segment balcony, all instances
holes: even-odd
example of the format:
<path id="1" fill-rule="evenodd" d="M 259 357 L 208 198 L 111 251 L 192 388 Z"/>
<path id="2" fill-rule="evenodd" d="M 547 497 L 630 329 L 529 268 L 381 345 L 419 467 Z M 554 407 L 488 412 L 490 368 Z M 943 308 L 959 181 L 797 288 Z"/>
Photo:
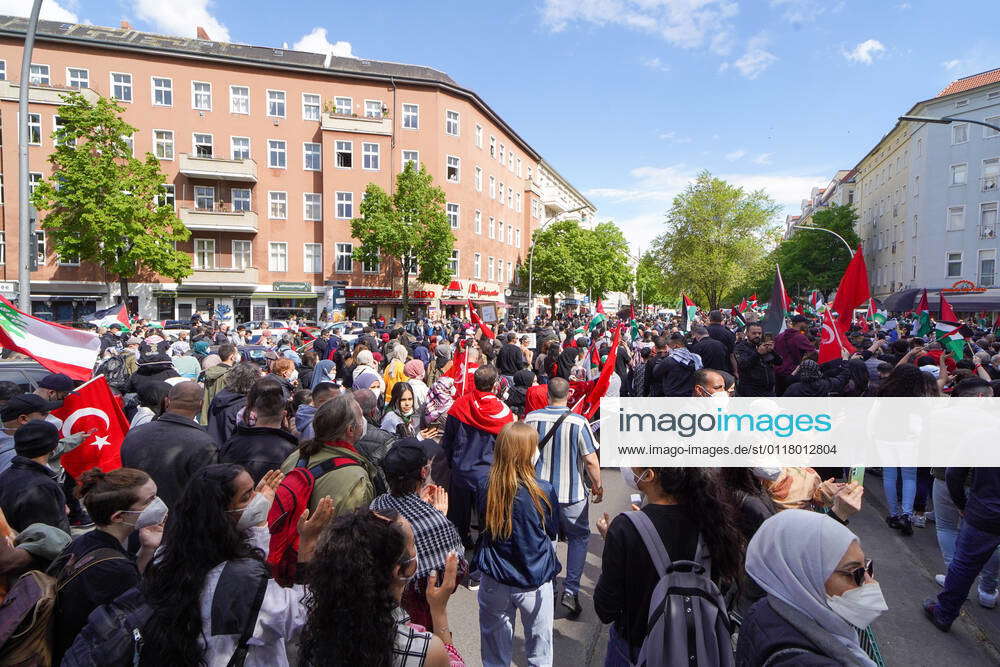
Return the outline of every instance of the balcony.
<path id="1" fill-rule="evenodd" d="M 81 93 L 88 102 L 94 103 L 99 99 L 99 95 L 93 90 L 41 84 L 29 84 L 29 103 L 41 104 L 64 105 L 61 96 L 74 91 Z M 2 80 L 0 84 L 0 100 L 12 101 L 17 102 L 19 98 L 19 86 L 17 82 Z"/>
<path id="2" fill-rule="evenodd" d="M 246 285 L 255 285 L 259 283 L 259 269 L 255 268 L 238 269 L 228 268 L 217 268 L 215 269 L 195 269 L 190 277 L 183 279 L 183 284 L 188 285 L 200 284 L 207 285 L 223 285 L 227 284 Z"/>
<path id="3" fill-rule="evenodd" d="M 996 175 L 989 175 L 981 178 L 981 192 L 996 192 L 1000 187 L 1000 176 Z"/>
<path id="4" fill-rule="evenodd" d="M 257 165 L 255 161 L 249 158 L 236 160 L 217 157 L 204 157 L 187 154 L 180 154 L 180 173 L 192 178 L 257 183 Z"/>
<path id="5" fill-rule="evenodd" d="M 227 207 L 223 208 L 221 204 L 216 204 L 216 208 L 180 208 L 179 217 L 188 229 L 194 231 L 239 232 L 256 234 L 259 230 L 258 214 L 253 211 L 234 211 Z"/>
<path id="6" fill-rule="evenodd" d="M 997 238 L 997 227 L 996 223 L 986 223 L 978 225 L 978 238 L 982 240 L 992 240 Z"/>
<path id="7" fill-rule="evenodd" d="M 390 117 L 362 117 L 358 116 L 325 112 L 321 118 L 321 126 L 323 130 L 337 131 L 358 134 L 380 135 L 391 136 L 392 132 L 392 122 Z"/>

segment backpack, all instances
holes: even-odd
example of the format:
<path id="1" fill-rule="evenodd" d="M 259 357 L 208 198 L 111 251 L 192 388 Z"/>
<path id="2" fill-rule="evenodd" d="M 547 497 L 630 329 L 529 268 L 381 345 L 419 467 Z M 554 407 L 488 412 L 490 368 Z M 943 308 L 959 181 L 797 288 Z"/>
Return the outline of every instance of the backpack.
<path id="1" fill-rule="evenodd" d="M 130 374 L 127 369 L 123 351 L 109 357 L 100 363 L 95 371 L 94 375 L 104 375 L 109 385 L 123 395 L 128 387 Z"/>
<path id="2" fill-rule="evenodd" d="M 58 573 L 58 577 L 35 570 L 29 571 L 19 577 L 0 606 L 0 664 L 7 665 L 32 666 L 51 665 L 53 657 L 53 644 L 54 608 L 59 591 L 88 568 L 101 562 L 125 558 L 117 550 L 99 547 L 75 561 L 64 553 L 49 568 L 50 573 Z"/>
<path id="3" fill-rule="evenodd" d="M 360 462 L 352 458 L 344 457 L 335 457 L 308 468 L 308 458 L 301 457 L 294 468 L 286 475 L 277 489 L 267 519 L 271 536 L 267 561 L 274 579 L 283 586 L 289 586 L 295 583 L 299 545 L 298 520 L 302 513 L 307 508 L 314 489 L 316 480 L 331 471 L 351 466 L 361 466 Z"/>
<path id="4" fill-rule="evenodd" d="M 660 579 L 653 591 L 649 606 L 647 631 L 636 664 L 640 667 L 685 667 L 704 666 L 733 667 L 735 663 L 730 624 L 725 602 L 718 588 L 711 579 L 711 564 L 700 535 L 694 561 L 680 561 L 672 562 L 652 521 L 641 510 L 624 513 L 635 526 L 644 543 Z"/>

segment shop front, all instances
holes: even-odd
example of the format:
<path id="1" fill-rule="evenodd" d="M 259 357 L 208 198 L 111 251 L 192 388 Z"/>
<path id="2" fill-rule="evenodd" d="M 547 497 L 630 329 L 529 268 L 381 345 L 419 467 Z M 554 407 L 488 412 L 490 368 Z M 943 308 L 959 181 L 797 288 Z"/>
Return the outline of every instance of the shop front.
<path id="1" fill-rule="evenodd" d="M 507 305 L 507 314 L 514 317 L 524 318 L 528 318 L 529 303 L 527 290 L 512 289 L 508 288 L 504 292 Z"/>
<path id="2" fill-rule="evenodd" d="M 433 301 L 436 297 L 436 290 L 411 290 L 409 300 L 409 313 L 404 318 L 402 303 L 402 290 L 380 287 L 350 286 L 344 290 L 347 318 L 365 322 L 372 318 L 384 317 L 387 321 L 394 318 L 398 321 L 423 318 L 428 316 L 432 309 Z"/>
<path id="3" fill-rule="evenodd" d="M 315 290 L 312 283 L 306 282 L 281 281 L 272 283 L 270 292 L 259 290 L 253 294 L 250 304 L 250 313 L 253 320 L 263 319 L 280 320 L 287 320 L 294 316 L 300 320 L 317 320 L 318 316 L 319 294 Z M 256 316 L 263 312 L 263 317 Z"/>
<path id="4" fill-rule="evenodd" d="M 468 296 L 461 281 L 453 280 L 441 291 L 440 307 L 441 317 L 444 319 L 458 318 L 463 319 L 468 317 Z"/>
<path id="5" fill-rule="evenodd" d="M 484 321 L 489 322 L 502 320 L 506 317 L 507 305 L 498 288 L 491 286 L 473 283 L 469 287 L 469 297 L 483 318 Z"/>
<path id="6" fill-rule="evenodd" d="M 64 323 L 86 321 L 98 308 L 99 302 L 106 297 L 107 288 L 104 284 L 96 285 L 92 283 L 47 283 L 33 282 L 31 286 L 31 314 L 42 319 Z"/>

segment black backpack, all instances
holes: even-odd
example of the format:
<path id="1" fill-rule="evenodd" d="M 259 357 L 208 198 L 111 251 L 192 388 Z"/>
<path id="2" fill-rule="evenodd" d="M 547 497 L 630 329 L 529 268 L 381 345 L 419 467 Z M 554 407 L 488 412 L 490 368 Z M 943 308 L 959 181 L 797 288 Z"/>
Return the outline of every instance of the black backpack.
<path id="1" fill-rule="evenodd" d="M 126 367 L 124 352 L 120 352 L 101 362 L 95 371 L 95 375 L 104 375 L 109 385 L 123 395 L 128 388 L 129 380 L 129 373 Z"/>

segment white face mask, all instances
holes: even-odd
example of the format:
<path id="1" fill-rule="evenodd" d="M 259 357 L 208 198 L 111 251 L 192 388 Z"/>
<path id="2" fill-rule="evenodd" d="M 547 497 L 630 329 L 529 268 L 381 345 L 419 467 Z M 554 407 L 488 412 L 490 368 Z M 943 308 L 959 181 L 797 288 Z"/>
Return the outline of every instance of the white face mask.
<path id="1" fill-rule="evenodd" d="M 242 512 L 242 513 L 236 525 L 237 531 L 243 531 L 266 520 L 271 504 L 263 494 L 257 493 L 244 508 L 236 510 L 226 510 L 229 512 Z"/>
<path id="2" fill-rule="evenodd" d="M 162 499 L 157 496 L 142 510 L 123 510 L 122 513 L 137 513 L 138 516 L 134 524 L 131 524 L 136 531 L 148 526 L 161 524 L 165 519 L 168 512 L 168 508 Z"/>
<path id="3" fill-rule="evenodd" d="M 780 467 L 755 467 L 751 469 L 754 476 L 760 479 L 764 479 L 772 482 L 777 480 L 780 476 L 783 469 Z"/>
<path id="4" fill-rule="evenodd" d="M 867 627 L 888 608 L 878 583 L 870 582 L 837 596 L 827 596 L 827 602 L 830 609 L 847 622 L 856 628 L 863 629 Z"/>
<path id="5" fill-rule="evenodd" d="M 620 468 L 623 479 L 627 487 L 635 491 L 639 491 L 638 483 L 641 481 L 648 481 L 646 478 L 646 473 L 651 471 L 647 469 L 640 475 L 635 474 L 630 467 L 621 466 Z"/>
<path id="6" fill-rule="evenodd" d="M 297 370 L 293 370 L 291 374 L 288 377 L 289 382 L 295 383 L 298 380 L 299 374 Z"/>

